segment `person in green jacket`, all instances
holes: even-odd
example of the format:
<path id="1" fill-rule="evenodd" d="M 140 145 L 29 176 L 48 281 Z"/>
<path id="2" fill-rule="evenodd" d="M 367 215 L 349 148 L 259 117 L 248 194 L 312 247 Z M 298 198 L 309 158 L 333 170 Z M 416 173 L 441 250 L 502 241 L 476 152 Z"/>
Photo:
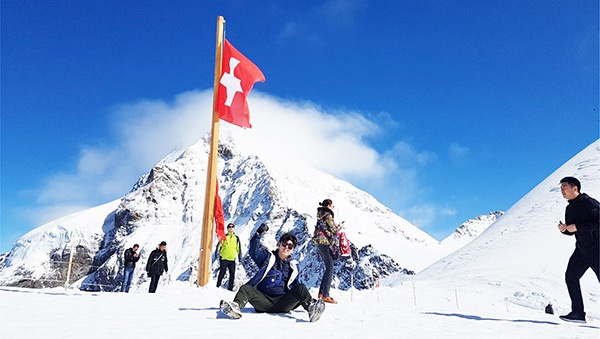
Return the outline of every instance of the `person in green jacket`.
<path id="1" fill-rule="evenodd" d="M 240 241 L 234 230 L 235 226 L 233 223 L 229 223 L 227 227 L 228 232 L 224 240 L 221 241 L 217 246 L 217 253 L 219 253 L 220 261 L 220 267 L 216 286 L 220 288 L 221 283 L 227 269 L 229 273 L 229 280 L 228 289 L 233 292 L 236 264 L 236 255 L 241 263 L 241 246 Z"/>

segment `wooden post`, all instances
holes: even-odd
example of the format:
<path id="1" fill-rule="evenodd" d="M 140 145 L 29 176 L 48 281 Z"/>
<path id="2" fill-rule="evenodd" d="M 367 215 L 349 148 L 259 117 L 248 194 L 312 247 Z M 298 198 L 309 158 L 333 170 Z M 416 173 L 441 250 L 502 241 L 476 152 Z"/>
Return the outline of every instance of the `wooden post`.
<path id="1" fill-rule="evenodd" d="M 214 203 L 216 192 L 216 178 L 218 147 L 219 127 L 219 115 L 216 110 L 218 91 L 221 73 L 221 68 L 224 28 L 224 18 L 220 15 L 217 19 L 216 50 L 214 83 L 213 106 L 211 133 L 211 140 L 208 164 L 203 217 L 199 258 L 198 275 L 197 286 L 205 286 L 208 282 L 209 278 L 210 260 L 214 226 Z"/>
<path id="2" fill-rule="evenodd" d="M 69 262 L 66 280 L 64 287 L 66 291 L 67 290 L 69 285 L 71 272 L 72 270 L 72 264 L 75 246 L 74 247 L 75 241 L 73 234 L 71 237 L 71 249 Z"/>

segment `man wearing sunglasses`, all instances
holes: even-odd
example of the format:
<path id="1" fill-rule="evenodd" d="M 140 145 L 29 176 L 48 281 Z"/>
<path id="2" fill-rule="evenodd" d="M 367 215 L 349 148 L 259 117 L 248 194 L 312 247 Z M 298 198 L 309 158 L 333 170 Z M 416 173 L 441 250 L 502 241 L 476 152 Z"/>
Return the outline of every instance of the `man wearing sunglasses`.
<path id="1" fill-rule="evenodd" d="M 297 238 L 291 233 L 284 233 L 279 239 L 276 250 L 270 251 L 260 243 L 261 234 L 268 230 L 268 225 L 262 224 L 250 241 L 249 254 L 259 268 L 256 274 L 244 285 L 240 287 L 232 302 L 221 300 L 220 309 L 224 314 L 233 319 L 238 319 L 242 316 L 241 311 L 247 303 L 251 304 L 257 313 L 287 313 L 301 305 L 308 312 L 310 322 L 318 321 L 326 306 L 322 300 L 313 298 L 304 284 L 297 282 L 298 270 L 296 261 L 290 258 L 297 244 Z"/>
<path id="2" fill-rule="evenodd" d="M 235 226 L 233 223 L 229 223 L 227 227 L 227 234 L 224 240 L 218 243 L 216 253 L 218 253 L 220 258 L 220 268 L 216 286 L 220 288 L 221 283 L 226 271 L 229 272 L 228 290 L 233 291 L 235 277 L 236 261 L 236 256 L 241 263 L 241 245 L 239 239 L 234 230 Z"/>

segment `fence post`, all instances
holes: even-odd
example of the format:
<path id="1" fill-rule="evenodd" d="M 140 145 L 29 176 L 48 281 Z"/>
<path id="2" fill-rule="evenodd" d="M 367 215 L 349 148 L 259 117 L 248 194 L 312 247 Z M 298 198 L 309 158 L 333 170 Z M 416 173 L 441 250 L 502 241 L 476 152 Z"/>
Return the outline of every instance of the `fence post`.
<path id="1" fill-rule="evenodd" d="M 416 290 L 415 282 L 412 282 L 413 291 L 413 295 L 414 303 L 415 307 L 417 307 L 417 303 Z"/>
<path id="2" fill-rule="evenodd" d="M 72 264 L 74 252 L 74 247 L 75 241 L 74 236 L 71 236 L 71 249 L 69 262 L 66 280 L 65 285 L 65 289 L 66 291 L 69 285 L 71 272 L 72 270 Z"/>
<path id="3" fill-rule="evenodd" d="M 354 288 L 353 283 L 354 277 L 355 276 L 351 275 L 351 285 L 350 289 L 351 297 L 351 303 L 353 300 L 353 290 Z"/>
<path id="4" fill-rule="evenodd" d="M 459 304 L 457 291 L 455 288 L 455 295 L 457 310 L 459 310 Z"/>
<path id="5" fill-rule="evenodd" d="M 380 301 L 380 280 L 378 276 L 376 279 L 375 285 L 377 292 L 377 300 L 379 304 Z"/>

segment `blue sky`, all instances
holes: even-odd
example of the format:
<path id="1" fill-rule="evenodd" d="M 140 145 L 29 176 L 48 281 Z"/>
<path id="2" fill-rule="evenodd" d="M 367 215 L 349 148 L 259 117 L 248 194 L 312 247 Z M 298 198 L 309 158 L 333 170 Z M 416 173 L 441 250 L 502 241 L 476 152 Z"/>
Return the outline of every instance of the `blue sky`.
<path id="1" fill-rule="evenodd" d="M 226 38 L 264 72 L 267 82 L 256 84 L 251 100 L 253 134 L 274 131 L 302 131 L 288 148 L 306 157 L 316 166 L 352 182 L 439 240 L 466 220 L 491 211 L 507 209 L 570 158 L 599 137 L 598 1 L 301 1 L 76 1 L 50 2 L 6 0 L 2 2 L 1 72 L 1 251 L 7 251 L 18 238 L 33 228 L 62 215 L 113 200 L 127 193 L 138 178 L 174 148 L 189 145 L 202 136 L 210 106 L 214 67 L 215 26 L 218 14 L 226 17 Z M 291 126 L 280 119 L 264 119 L 284 111 L 303 121 Z"/>

